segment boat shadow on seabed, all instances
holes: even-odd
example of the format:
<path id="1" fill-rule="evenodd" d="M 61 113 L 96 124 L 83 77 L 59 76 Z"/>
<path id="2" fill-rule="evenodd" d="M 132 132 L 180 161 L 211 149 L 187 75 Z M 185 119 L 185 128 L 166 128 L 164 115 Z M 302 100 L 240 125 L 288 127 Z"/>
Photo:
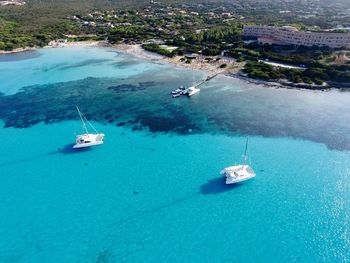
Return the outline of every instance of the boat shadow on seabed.
<path id="1" fill-rule="evenodd" d="M 75 154 L 85 152 L 92 150 L 91 147 L 82 148 L 78 149 L 75 149 L 73 148 L 74 144 L 68 144 L 63 147 L 64 148 L 59 148 L 57 149 L 57 153 L 66 154 Z"/>
<path id="2" fill-rule="evenodd" d="M 55 151 L 40 154 L 26 158 L 21 159 L 17 160 L 14 160 L 6 162 L 0 162 L 0 166 L 11 165 L 18 165 L 24 163 L 29 162 L 43 158 L 47 157 L 48 155 L 61 154 L 75 154 L 85 152 L 92 150 L 90 147 L 78 149 L 73 149 L 73 145 L 75 144 L 68 144 L 61 148 L 59 148 Z"/>
<path id="3" fill-rule="evenodd" d="M 217 178 L 209 180 L 204 184 L 200 187 L 200 192 L 204 195 L 215 194 L 219 194 L 228 191 L 232 190 L 241 186 L 242 184 L 239 183 L 230 185 L 225 184 L 225 178 L 221 176 Z"/>

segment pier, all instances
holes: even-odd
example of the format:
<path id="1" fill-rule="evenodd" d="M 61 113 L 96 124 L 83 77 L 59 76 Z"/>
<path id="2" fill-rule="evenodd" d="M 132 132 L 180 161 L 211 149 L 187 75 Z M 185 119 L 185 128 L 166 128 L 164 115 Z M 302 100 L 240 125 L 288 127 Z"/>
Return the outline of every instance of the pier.
<path id="1" fill-rule="evenodd" d="M 214 74 L 208 76 L 203 80 L 194 85 L 195 88 L 196 86 L 196 88 L 211 80 L 220 74 L 221 74 L 227 70 L 222 70 L 222 71 L 214 73 Z"/>

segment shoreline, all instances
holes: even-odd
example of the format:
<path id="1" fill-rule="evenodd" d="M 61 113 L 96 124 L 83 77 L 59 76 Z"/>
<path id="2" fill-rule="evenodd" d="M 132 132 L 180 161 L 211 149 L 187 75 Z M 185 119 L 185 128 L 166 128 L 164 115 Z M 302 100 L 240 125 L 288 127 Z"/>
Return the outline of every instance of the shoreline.
<path id="1" fill-rule="evenodd" d="M 183 57 L 181 56 L 177 56 L 173 58 L 169 58 L 156 53 L 145 50 L 139 45 L 118 44 L 116 45 L 112 45 L 106 46 L 117 50 L 143 59 L 157 62 L 170 64 L 178 68 L 185 68 L 192 69 L 201 70 L 205 71 L 208 75 L 219 75 L 221 74 L 233 78 L 239 79 L 248 82 L 252 84 L 259 85 L 269 88 L 283 88 L 299 90 L 304 90 L 325 91 L 332 88 L 336 89 L 340 89 L 336 87 L 332 87 L 328 85 L 312 85 L 303 83 L 303 84 L 294 83 L 284 80 L 266 81 L 266 80 L 250 78 L 250 77 L 244 75 L 241 71 L 243 68 L 245 63 L 237 63 L 234 59 L 230 59 L 229 66 L 223 69 L 219 66 L 226 62 L 225 60 L 221 60 L 216 63 L 212 63 L 204 62 L 204 59 L 194 59 L 191 64 L 188 64 L 179 60 Z"/>
<path id="2" fill-rule="evenodd" d="M 38 50 L 41 49 L 54 48 L 75 47 L 101 47 L 106 46 L 107 48 L 107 43 L 103 41 L 86 41 L 66 42 L 61 42 L 51 41 L 49 44 L 43 47 L 29 47 L 17 48 L 10 51 L 0 50 L 0 56 L 3 55 L 7 55 L 32 51 Z"/>
<path id="3" fill-rule="evenodd" d="M 10 51 L 0 50 L 0 56 L 3 55 L 13 54 L 25 52 L 37 50 L 39 48 L 37 47 L 25 47 L 23 48 L 17 48 Z"/>
<path id="4" fill-rule="evenodd" d="M 222 58 L 218 61 L 208 62 L 204 62 L 205 58 L 209 58 L 209 56 L 199 56 L 191 61 L 193 62 L 189 64 L 185 62 L 179 60 L 185 56 L 177 56 L 173 58 L 166 57 L 159 54 L 148 51 L 143 49 L 140 44 L 131 45 L 125 44 L 117 44 L 115 45 L 106 46 L 140 58 L 157 62 L 172 64 L 176 67 L 186 68 L 206 71 L 212 74 L 223 74 L 222 70 L 223 71 L 232 71 L 239 68 L 239 69 L 243 68 L 243 63 L 238 63 L 233 59 L 226 58 Z M 226 68 L 219 68 L 221 64 L 226 64 L 229 66 Z"/>
<path id="5" fill-rule="evenodd" d="M 159 54 L 148 51 L 143 49 L 140 44 L 136 44 L 132 45 L 128 44 L 111 44 L 106 41 L 81 41 L 71 42 L 55 41 L 51 41 L 47 46 L 43 47 L 34 47 L 20 48 L 10 51 L 0 51 L 0 56 L 5 55 L 18 53 L 38 50 L 39 49 L 55 48 L 76 47 L 95 47 L 110 48 L 117 51 L 121 52 L 143 59 L 159 63 L 163 63 L 170 64 L 178 68 L 185 68 L 206 71 L 209 75 L 216 74 L 224 74 L 228 72 L 232 73 L 236 73 L 244 67 L 244 63 L 236 63 L 235 59 L 227 58 L 222 58 L 218 61 L 206 62 L 205 59 L 210 56 L 202 56 L 192 60 L 190 64 L 180 61 L 183 56 L 177 56 L 173 58 L 166 57 Z M 220 68 L 220 64 L 226 64 L 229 66 L 226 68 Z M 215 57 L 210 57 L 213 59 Z"/>
<path id="6" fill-rule="evenodd" d="M 209 76 L 216 75 L 223 75 L 245 81 L 256 85 L 260 85 L 269 88 L 283 88 L 299 90 L 322 91 L 326 91 L 332 89 L 340 90 L 340 89 L 344 90 L 345 84 L 332 83 L 333 85 L 326 84 L 322 85 L 318 85 L 302 83 L 294 83 L 284 79 L 267 81 L 269 80 L 256 79 L 246 76 L 240 71 L 244 68 L 245 62 L 236 62 L 236 60 L 232 58 L 222 58 L 216 62 L 204 62 L 204 59 L 211 56 L 204 56 L 193 59 L 191 65 L 179 60 L 185 56 L 178 56 L 171 58 L 155 53 L 153 53 L 142 48 L 140 43 L 132 45 L 128 44 L 118 44 L 112 45 L 105 42 L 99 47 L 108 47 L 127 54 L 143 59 L 159 63 L 169 64 L 177 68 L 193 69 L 205 71 Z M 227 64 L 228 68 L 220 68 L 220 64 Z"/>
<path id="7" fill-rule="evenodd" d="M 250 78 L 243 73 L 237 72 L 239 73 L 232 74 L 228 73 L 227 76 L 243 80 L 249 83 L 257 85 L 261 85 L 267 88 L 274 88 L 278 89 L 280 88 L 296 90 L 321 91 L 323 91 L 321 92 L 332 90 L 330 89 L 339 90 L 343 88 L 341 88 L 336 86 L 324 85 L 313 85 L 302 83 L 293 83 L 283 79 L 279 80 L 271 81 L 266 81 L 266 80 Z"/>
<path id="8" fill-rule="evenodd" d="M 284 88 L 302 90 L 325 91 L 331 89 L 346 90 L 347 84 L 339 83 L 335 83 L 323 85 L 313 85 L 302 83 L 294 83 L 284 80 L 277 80 L 271 81 L 251 78 L 245 75 L 240 71 L 244 68 L 245 62 L 236 62 L 236 60 L 232 58 L 222 57 L 216 61 L 215 57 L 205 56 L 199 56 L 191 61 L 193 63 L 188 63 L 179 60 L 185 56 L 177 56 L 173 58 L 166 57 L 159 54 L 148 51 L 142 48 L 141 44 L 111 44 L 106 41 L 97 41 L 89 40 L 87 41 L 79 41 L 67 42 L 51 41 L 46 47 L 34 47 L 18 48 L 11 51 L 0 51 L 0 56 L 3 55 L 15 54 L 25 52 L 34 51 L 38 49 L 74 47 L 93 47 L 110 48 L 114 50 L 146 60 L 165 64 L 169 64 L 177 68 L 193 69 L 205 71 L 208 75 L 222 75 L 243 80 L 253 84 L 260 85 L 271 88 Z M 227 68 L 219 68 L 223 64 L 227 64 Z M 214 60 L 209 62 L 204 59 L 210 58 Z"/>

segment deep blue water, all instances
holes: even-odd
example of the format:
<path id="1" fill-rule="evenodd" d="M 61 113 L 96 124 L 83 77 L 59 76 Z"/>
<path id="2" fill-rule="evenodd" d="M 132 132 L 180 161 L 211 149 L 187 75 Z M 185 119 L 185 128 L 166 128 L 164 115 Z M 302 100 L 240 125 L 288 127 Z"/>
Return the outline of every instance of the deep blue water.
<path id="1" fill-rule="evenodd" d="M 349 143 L 350 139 L 349 94 L 337 91 L 321 92 L 267 88 L 222 76 L 203 86 L 201 92 L 193 98 L 170 99 L 169 92 L 178 86 L 191 84 L 192 73 L 172 66 L 152 63 L 106 49 L 90 48 L 67 48 L 63 49 L 45 49 L 35 52 L 0 57 L 0 116 L 1 120 L 0 137 L 0 262 L 350 262 L 350 177 Z M 84 151 L 76 152 L 71 149 L 75 133 L 80 132 L 81 126 L 74 110 L 74 105 L 79 105 L 83 111 L 106 136 L 104 145 Z M 240 161 L 245 139 L 250 136 L 250 155 L 257 177 L 243 184 L 227 187 L 219 173 L 222 168 Z M 204 72 L 195 72 L 196 80 L 205 77 Z"/>

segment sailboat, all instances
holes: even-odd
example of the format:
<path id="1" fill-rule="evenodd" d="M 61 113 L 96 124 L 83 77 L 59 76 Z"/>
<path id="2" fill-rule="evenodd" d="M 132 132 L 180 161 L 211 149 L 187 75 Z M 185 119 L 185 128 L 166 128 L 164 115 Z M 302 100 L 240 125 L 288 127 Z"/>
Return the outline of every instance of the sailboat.
<path id="1" fill-rule="evenodd" d="M 225 175 L 226 179 L 226 184 L 232 184 L 248 180 L 255 177 L 256 175 L 252 168 L 247 164 L 248 158 L 247 152 L 248 150 L 248 143 L 249 141 L 247 137 L 243 158 L 243 164 L 241 164 L 225 168 L 221 172 L 222 175 Z"/>
<path id="2" fill-rule="evenodd" d="M 81 120 L 83 125 L 82 126 L 85 133 L 80 135 L 76 135 L 76 144 L 72 147 L 75 149 L 89 147 L 103 144 L 103 140 L 105 135 L 103 133 L 99 133 L 94 127 L 80 111 L 78 107 L 76 107 Z M 88 129 L 86 124 L 87 124 L 93 129 L 95 133 L 89 133 Z"/>
<path id="3" fill-rule="evenodd" d="M 187 96 L 191 97 L 192 96 L 198 93 L 199 93 L 200 89 L 195 86 L 194 79 L 194 72 L 192 67 L 192 86 L 187 89 Z"/>

